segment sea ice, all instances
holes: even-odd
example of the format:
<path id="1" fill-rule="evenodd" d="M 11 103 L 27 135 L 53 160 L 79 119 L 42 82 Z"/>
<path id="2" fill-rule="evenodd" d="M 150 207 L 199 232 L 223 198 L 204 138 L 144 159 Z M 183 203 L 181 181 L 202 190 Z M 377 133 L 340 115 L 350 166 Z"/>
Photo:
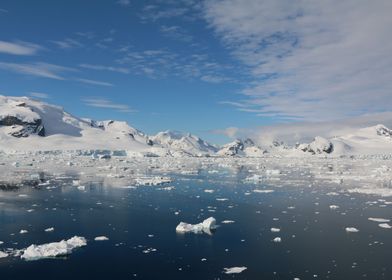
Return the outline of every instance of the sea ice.
<path id="1" fill-rule="evenodd" d="M 370 217 L 372 218 L 368 218 L 368 220 L 380 223 L 387 223 L 391 221 L 389 219 L 379 218 L 374 218 Z"/>
<path id="2" fill-rule="evenodd" d="M 347 227 L 345 228 L 346 232 L 355 233 L 360 231 L 356 228 L 354 227 L 353 227 Z"/>
<path id="3" fill-rule="evenodd" d="M 386 229 L 391 229 L 392 227 L 392 226 L 386 223 L 382 223 L 378 225 L 380 227 Z"/>
<path id="4" fill-rule="evenodd" d="M 23 254 L 21 256 L 22 259 L 29 260 L 35 260 L 45 258 L 49 258 L 66 255 L 70 254 L 74 249 L 87 245 L 87 240 L 83 237 L 75 236 L 67 240 L 63 240 L 59 242 L 48 243 L 40 245 L 32 245 L 23 250 Z"/>
<path id="5" fill-rule="evenodd" d="M 238 267 L 224 268 L 224 273 L 227 274 L 237 274 L 242 272 L 248 268 L 244 266 L 242 267 Z"/>
<path id="6" fill-rule="evenodd" d="M 50 228 L 45 229 L 45 232 L 53 232 L 54 231 L 54 227 L 50 227 Z"/>
<path id="7" fill-rule="evenodd" d="M 8 256 L 8 254 L 4 252 L 0 251 L 0 258 L 4 258 Z"/>
<path id="8" fill-rule="evenodd" d="M 273 242 L 278 243 L 280 243 L 282 241 L 280 237 L 277 237 L 273 239 Z"/>
<path id="9" fill-rule="evenodd" d="M 278 228 L 271 228 L 271 230 L 270 228 L 271 232 L 280 232 L 280 229 Z"/>
<path id="10" fill-rule="evenodd" d="M 93 239 L 96 241 L 105 241 L 109 240 L 109 238 L 105 236 L 98 236 Z"/>
<path id="11" fill-rule="evenodd" d="M 216 219 L 212 217 L 211 217 L 207 219 L 205 219 L 202 223 L 196 224 L 190 224 L 182 222 L 176 227 L 176 231 L 180 233 L 187 233 L 191 232 L 199 234 L 200 233 L 204 233 L 202 232 L 209 234 L 211 233 L 211 230 L 216 228 Z"/>

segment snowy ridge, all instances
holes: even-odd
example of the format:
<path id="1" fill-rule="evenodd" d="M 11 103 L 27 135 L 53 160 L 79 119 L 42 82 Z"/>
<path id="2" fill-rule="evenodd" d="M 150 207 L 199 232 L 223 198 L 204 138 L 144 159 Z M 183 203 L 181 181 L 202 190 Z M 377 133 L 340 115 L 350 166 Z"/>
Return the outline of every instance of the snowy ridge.
<path id="1" fill-rule="evenodd" d="M 113 120 L 99 121 L 76 117 L 64 111 L 61 107 L 24 97 L 12 97 L 0 96 L 0 152 L 8 153 L 37 154 L 61 154 L 65 152 L 77 155 L 94 156 L 100 155 L 117 156 L 131 156 L 154 157 L 159 156 L 182 157 L 204 157 L 208 156 L 225 157 L 260 157 L 283 156 L 291 157 L 352 155 L 359 156 L 377 155 L 385 157 L 392 154 L 392 130 L 380 124 L 375 126 L 359 129 L 351 134 L 337 136 L 327 139 L 317 135 L 311 143 L 298 143 L 294 146 L 289 146 L 282 142 L 276 141 L 269 145 L 262 143 L 256 143 L 251 139 L 238 139 L 219 148 L 192 134 L 172 131 L 160 132 L 152 137 L 130 126 L 126 122 Z"/>

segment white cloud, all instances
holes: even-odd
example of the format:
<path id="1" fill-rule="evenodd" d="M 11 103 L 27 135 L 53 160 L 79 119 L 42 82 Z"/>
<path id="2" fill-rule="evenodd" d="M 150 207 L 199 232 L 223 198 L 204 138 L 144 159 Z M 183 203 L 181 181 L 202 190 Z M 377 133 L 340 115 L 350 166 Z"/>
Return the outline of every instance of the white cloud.
<path id="1" fill-rule="evenodd" d="M 76 78 L 78 79 L 74 79 L 77 81 L 88 84 L 93 85 L 103 86 L 107 86 L 110 87 L 114 85 L 112 84 L 107 82 L 94 80 L 81 78 Z"/>
<path id="2" fill-rule="evenodd" d="M 128 113 L 137 112 L 136 110 L 131 109 L 128 105 L 124 104 L 118 104 L 111 101 L 105 98 L 86 98 L 82 100 L 87 106 L 99 108 L 113 109 L 117 111 L 122 112 Z"/>
<path id="3" fill-rule="evenodd" d="M 392 129 L 392 112 L 382 112 L 380 113 L 365 114 L 360 116 L 343 119 L 338 121 L 310 122 L 284 123 L 265 126 L 255 127 L 247 129 L 241 128 L 230 128 L 218 130 L 215 130 L 214 133 L 225 135 L 234 138 L 241 138 L 250 137 L 260 144 L 270 144 L 273 140 L 283 141 L 288 144 L 292 145 L 298 142 L 309 142 L 316 136 L 322 136 L 327 138 L 331 138 L 335 136 L 340 136 L 349 134 L 360 128 L 362 128 L 382 124 Z"/>
<path id="4" fill-rule="evenodd" d="M 78 47 L 82 47 L 83 45 L 83 44 L 76 40 L 69 38 L 65 38 L 67 39 L 56 41 L 52 41 L 52 43 L 53 43 L 59 47 L 59 48 L 64 49 L 72 49 Z"/>
<path id="5" fill-rule="evenodd" d="M 3 53 L 15 55 L 33 55 L 37 53 L 38 51 L 42 49 L 42 47 L 36 44 L 34 44 L 26 42 L 18 41 L 20 42 L 14 42 L 0 41 L 0 53 Z"/>
<path id="6" fill-rule="evenodd" d="M 74 71 L 76 70 L 74 69 L 57 65 L 40 62 L 31 63 L 27 64 L 19 63 L 12 63 L 0 62 L 0 69 L 1 69 L 21 74 L 40 77 L 53 79 L 60 80 L 66 80 L 61 74 L 65 72 Z"/>
<path id="7" fill-rule="evenodd" d="M 80 64 L 79 66 L 86 69 L 102 71 L 118 72 L 119 73 L 127 74 L 130 72 L 129 69 L 122 67 L 117 67 L 100 65 L 84 64 Z"/>
<path id="8" fill-rule="evenodd" d="M 30 96 L 37 98 L 43 99 L 47 99 L 50 98 L 48 94 L 40 92 L 30 92 Z"/>
<path id="9" fill-rule="evenodd" d="M 338 0 L 324 1 L 302 0 L 238 0 L 214 1 L 206 1 L 204 9 L 206 19 L 225 45 L 239 62 L 250 68 L 250 75 L 254 81 L 241 91 L 245 97 L 238 108 L 242 110 L 248 110 L 262 116 L 272 116 L 284 119 L 322 121 L 361 115 L 365 113 L 389 111 L 392 106 L 392 16 L 392 2 L 388 0 Z"/>
<path id="10" fill-rule="evenodd" d="M 116 2 L 118 3 L 117 4 L 121 5 L 122 6 L 129 6 L 131 2 L 129 1 L 131 0 L 120 0 Z"/>

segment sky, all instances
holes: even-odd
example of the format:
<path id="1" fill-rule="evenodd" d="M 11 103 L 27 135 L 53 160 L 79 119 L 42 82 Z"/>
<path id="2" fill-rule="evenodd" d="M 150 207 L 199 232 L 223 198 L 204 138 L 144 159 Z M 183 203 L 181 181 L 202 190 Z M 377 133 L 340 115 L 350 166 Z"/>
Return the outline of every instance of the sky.
<path id="1" fill-rule="evenodd" d="M 218 144 L 243 134 L 263 133 L 268 129 L 274 135 L 283 130 L 292 133 L 289 127 L 295 127 L 293 133 L 316 131 L 308 127 L 324 128 L 330 132 L 334 124 L 369 125 L 381 122 L 392 125 L 392 0 L 334 0 L 326 1 L 304 0 L 158 0 L 152 1 L 130 0 L 37 0 L 33 1 L 1 0 L 0 5 L 0 95 L 29 96 L 62 106 L 69 112 L 78 116 L 101 120 L 106 119 L 126 120 L 131 125 L 149 134 L 169 129 L 190 132 Z"/>

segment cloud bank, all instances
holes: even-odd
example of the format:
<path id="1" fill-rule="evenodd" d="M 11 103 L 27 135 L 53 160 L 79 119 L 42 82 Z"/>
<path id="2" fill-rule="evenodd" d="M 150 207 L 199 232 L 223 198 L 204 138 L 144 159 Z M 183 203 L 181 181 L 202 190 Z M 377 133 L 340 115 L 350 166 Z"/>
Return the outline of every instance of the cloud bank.
<path id="1" fill-rule="evenodd" d="M 260 116 L 267 116 L 284 120 L 307 121 L 327 121 L 358 116 L 366 114 L 391 111 L 392 101 L 392 2 L 388 0 L 339 0 L 323 1 L 301 0 L 221 0 L 207 1 L 204 7 L 205 18 L 224 44 L 241 63 L 247 66 L 253 82 L 242 90 L 243 101 L 231 103 L 240 110 L 252 112 Z"/>

